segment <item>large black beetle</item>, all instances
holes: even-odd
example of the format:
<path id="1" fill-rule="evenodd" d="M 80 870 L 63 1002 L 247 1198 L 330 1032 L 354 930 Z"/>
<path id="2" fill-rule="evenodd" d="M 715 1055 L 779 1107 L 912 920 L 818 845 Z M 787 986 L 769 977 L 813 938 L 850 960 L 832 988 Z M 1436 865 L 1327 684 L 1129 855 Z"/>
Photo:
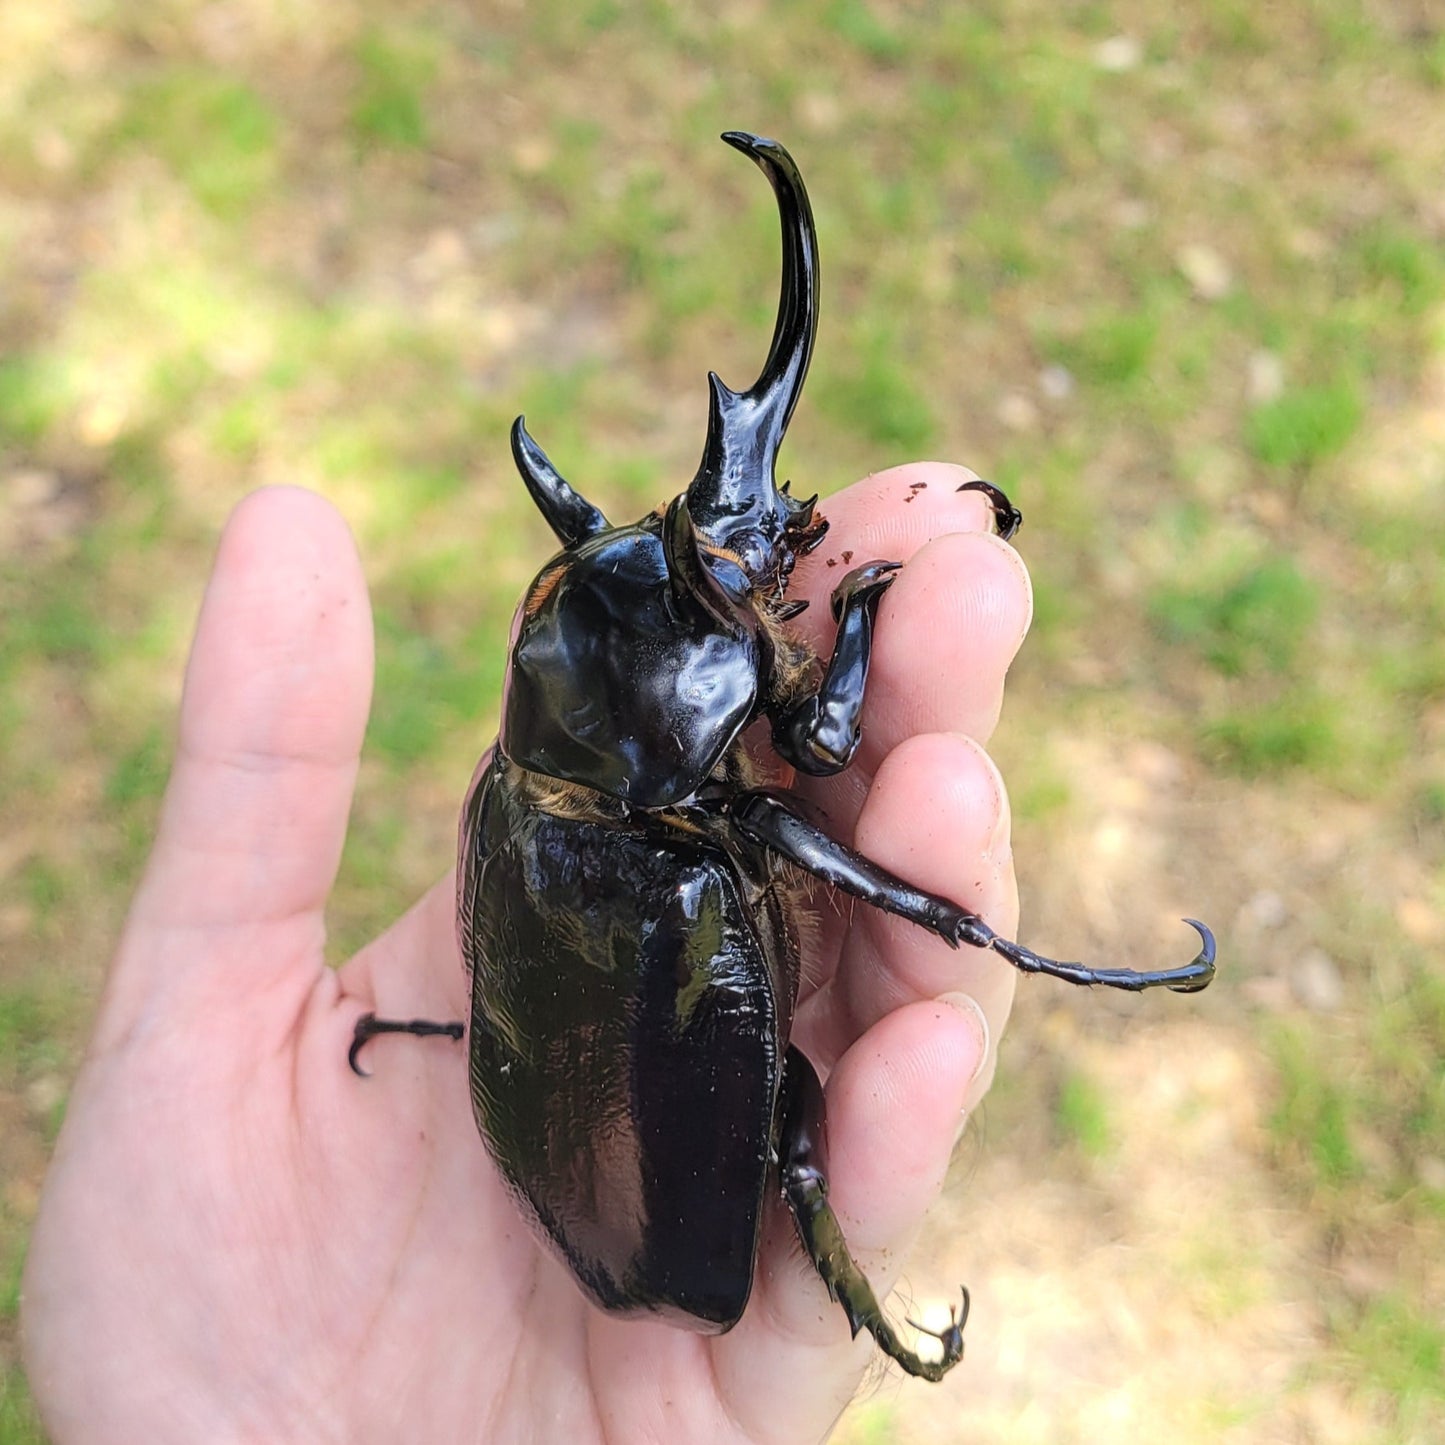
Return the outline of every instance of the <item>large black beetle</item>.
<path id="1" fill-rule="evenodd" d="M 823 1091 L 812 1064 L 789 1040 L 800 971 L 797 904 L 803 874 L 913 921 L 950 942 L 992 949 L 1025 971 L 1126 989 L 1201 990 L 1214 976 L 1214 939 L 1200 923 L 1201 952 L 1183 968 L 1141 973 L 1047 960 L 1000 936 L 956 902 L 922 892 L 827 836 L 783 793 L 761 785 L 742 734 L 766 718 L 778 757 L 815 777 L 845 769 L 856 751 L 875 614 L 897 564 L 875 561 L 849 572 L 831 598 L 838 634 L 825 668 L 786 626 L 803 605 L 786 598 L 794 561 L 819 543 L 826 526 L 812 499 L 800 502 L 775 483 L 774 462 L 807 370 L 817 322 L 818 266 L 812 212 L 795 162 L 777 142 L 733 132 L 723 139 L 758 163 L 775 191 L 782 218 L 783 282 L 773 343 L 758 381 L 737 393 L 712 374 L 708 433 L 700 467 L 684 493 L 637 523 L 615 527 L 563 479 L 517 419 L 511 450 L 532 497 L 563 545 L 528 590 L 514 623 L 500 735 L 468 792 L 459 829 L 458 922 L 461 952 L 471 977 L 470 1076 L 475 1115 L 487 1147 L 522 1207 L 598 1306 L 614 1312 L 657 1312 L 693 1329 L 726 1330 L 741 1318 L 751 1289 L 762 1209 L 780 1186 L 812 1262 L 849 1317 L 907 1370 L 937 1380 L 961 1357 L 964 1308 L 940 1335 L 942 1359 L 926 1360 L 897 1336 L 851 1256 L 826 1196 Z M 463 1035 L 463 1024 L 367 1018 L 358 1024 L 350 1058 L 378 1032 Z M 997 488 L 971 481 L 990 498 L 1001 534 L 1011 536 L 1021 518 Z"/>

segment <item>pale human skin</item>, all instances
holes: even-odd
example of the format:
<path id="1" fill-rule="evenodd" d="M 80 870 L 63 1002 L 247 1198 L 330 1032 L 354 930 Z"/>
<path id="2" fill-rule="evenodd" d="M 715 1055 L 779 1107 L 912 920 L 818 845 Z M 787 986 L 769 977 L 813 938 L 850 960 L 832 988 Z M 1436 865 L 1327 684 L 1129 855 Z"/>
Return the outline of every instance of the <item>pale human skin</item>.
<path id="1" fill-rule="evenodd" d="M 346 827 L 372 684 L 372 633 L 365 583 L 346 524 L 319 496 L 284 487 L 252 495 L 234 512 L 221 542 L 188 666 L 175 764 L 151 858 L 118 947 L 44 1192 L 24 1281 L 23 1323 L 31 1388 L 55 1442 L 644 1442 L 800 1442 L 826 1437 L 876 1353 L 866 1334 L 857 1341 L 802 1254 L 784 1207 L 770 1208 L 747 1316 L 726 1336 L 708 1336 L 599 1314 L 524 1228 L 483 1149 L 470 1114 L 463 1043 L 384 1038 L 368 1046 L 369 1081 L 345 1067 L 354 1022 L 363 1013 L 461 1019 L 466 1005 L 448 878 L 338 972 L 324 965 L 324 914 Z M 919 884 L 951 896 L 1014 937 L 1017 911 L 1005 789 L 982 748 L 1000 713 L 1004 674 L 1028 627 L 1031 593 L 1018 554 L 991 533 L 984 499 L 954 490 L 971 473 L 927 463 L 876 475 L 829 500 L 830 536 L 799 568 L 792 592 L 815 600 L 799 623 L 828 645 L 827 593 L 845 569 L 840 553 L 907 561 L 882 606 L 859 760 L 843 777 L 811 787 L 834 833 Z M 1015 980 L 1007 963 L 868 909 L 822 902 L 822 934 L 795 1035 L 828 1078 L 831 1195 L 851 1244 L 880 1294 L 894 1283 L 924 1213 L 936 1198 L 963 1118 L 986 1088 Z M 915 1300 L 953 1300 L 959 1281 L 910 1274 Z"/>

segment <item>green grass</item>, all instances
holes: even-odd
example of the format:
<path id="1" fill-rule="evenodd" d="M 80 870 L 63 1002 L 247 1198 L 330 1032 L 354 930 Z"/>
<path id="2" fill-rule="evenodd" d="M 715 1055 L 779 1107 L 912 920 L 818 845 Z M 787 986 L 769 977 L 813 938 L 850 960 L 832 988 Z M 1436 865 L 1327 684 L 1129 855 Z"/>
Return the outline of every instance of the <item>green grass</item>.
<path id="1" fill-rule="evenodd" d="M 59 1066 L 64 1057 L 61 1041 L 67 1031 L 66 1024 L 77 1009 L 77 992 L 69 980 L 9 984 L 0 989 L 0 1083 L 13 1088 L 17 1079 L 35 1071 Z M 51 893 L 52 902 L 60 902 L 60 894 Z M 45 887 L 54 888 L 54 875 Z M 34 871 L 26 881 L 34 885 Z"/>
<path id="2" fill-rule="evenodd" d="M 1076 1071 L 1067 1074 L 1059 1086 L 1056 1108 L 1056 1120 L 1060 1133 L 1086 1156 L 1093 1159 L 1103 1158 L 1111 1151 L 1113 1135 L 1107 1096 L 1085 1073 Z"/>
<path id="3" fill-rule="evenodd" d="M 1033 822 L 1045 820 L 1067 808 L 1073 793 L 1068 779 L 1046 761 L 1036 761 L 1026 774 L 1012 785 L 1009 796 L 1012 816 L 1019 820 Z"/>
<path id="4" fill-rule="evenodd" d="M 1151 615 L 1166 641 L 1188 645 L 1225 677 L 1238 677 L 1253 673 L 1288 674 L 1297 663 L 1319 610 L 1317 588 L 1290 557 L 1268 557 L 1246 564 L 1228 581 L 1216 575 L 1203 582 L 1161 589 L 1151 601 Z"/>
<path id="5" fill-rule="evenodd" d="M 1338 454 L 1356 434 L 1363 419 L 1364 405 L 1357 387 L 1349 382 L 1338 382 L 1326 385 L 1295 387 L 1275 400 L 1261 405 L 1248 415 L 1246 431 L 1248 446 L 1261 462 L 1273 468 L 1307 470 Z"/>
<path id="6" fill-rule="evenodd" d="M 481 684 L 479 672 L 483 664 L 451 655 L 428 636 L 413 630 L 387 608 L 379 607 L 376 614 L 377 650 L 377 697 L 368 732 L 368 747 L 400 769 L 434 752 L 451 721 L 482 714 L 494 698 Z"/>
<path id="7" fill-rule="evenodd" d="M 1438 829 L 1445 824 L 1445 778 L 1429 781 L 1420 786 L 1412 802 L 1411 812 L 1422 828 Z"/>
<path id="8" fill-rule="evenodd" d="M 867 1400 L 859 1403 L 849 1412 L 846 1439 L 849 1445 L 890 1445 L 900 1438 L 897 1431 L 897 1411 L 890 1402 L 878 1400 Z"/>
<path id="9" fill-rule="evenodd" d="M 24 890 L 35 913 L 37 921 L 42 927 L 53 918 L 66 900 L 66 888 L 63 875 L 59 869 L 45 858 L 36 857 L 27 861 L 22 871 Z M 14 1018 L 23 1020 L 26 1016 L 23 1006 Z M 0 1021 L 0 1037 L 10 1030 Z M 0 1020 L 4 1017 L 4 1008 L 0 1005 Z"/>
<path id="10" fill-rule="evenodd" d="M 819 405 L 834 421 L 856 432 L 865 440 L 887 450 L 890 460 L 927 453 L 939 428 L 921 380 L 907 364 L 907 348 L 895 329 L 879 323 L 864 327 L 850 350 L 851 365 L 842 371 L 826 370 L 819 379 Z"/>
<path id="11" fill-rule="evenodd" d="M 280 122 L 264 98 L 251 86 L 208 69 L 178 63 L 140 80 L 128 94 L 126 111 L 117 136 L 133 150 L 163 160 L 201 204 L 222 220 L 236 221 L 272 190 L 277 177 Z"/>
<path id="12" fill-rule="evenodd" d="M 0 358 L 0 442 L 30 444 L 42 438 L 71 400 L 63 368 L 55 358 L 45 355 L 19 353 Z"/>
<path id="13" fill-rule="evenodd" d="M 1220 765 L 1252 778 L 1296 769 L 1328 770 L 1339 758 L 1340 744 L 1335 721 L 1336 711 L 1334 701 L 1302 689 L 1277 699 L 1251 702 L 1242 707 L 1227 710 L 1200 725 L 1199 734 L 1205 753 Z"/>
<path id="14" fill-rule="evenodd" d="M 1380 1403 L 1406 1427 L 1428 1428 L 1428 1422 L 1445 1420 L 1445 1328 L 1436 1312 L 1423 1307 L 1402 1291 L 1388 1293 L 1367 1305 L 1357 1319 L 1337 1329 L 1337 1343 L 1348 1369 L 1359 1377 L 1365 1388 L 1379 1397 Z"/>
<path id="15" fill-rule="evenodd" d="M 12 618 L 7 633 L 7 647 L 51 662 L 90 663 L 104 650 L 105 627 L 92 598 L 69 568 L 45 577 L 35 588 L 26 611 Z"/>
<path id="16" fill-rule="evenodd" d="M 119 810 L 136 803 L 151 801 L 159 797 L 165 786 L 170 770 L 171 737 L 153 725 L 138 743 L 118 757 L 106 781 L 104 798 Z"/>
<path id="17" fill-rule="evenodd" d="M 1278 1147 L 1311 1170 L 1317 1187 L 1328 1190 L 1343 1185 L 1359 1176 L 1362 1166 L 1351 1136 L 1351 1121 L 1355 1106 L 1344 1081 L 1330 1068 L 1327 1051 L 1311 1038 L 1296 1029 L 1280 1028 L 1272 1041 L 1280 1094 L 1269 1124 Z"/>
<path id="18" fill-rule="evenodd" d="M 1374 304 L 1409 318 L 1422 317 L 1445 296 L 1445 266 L 1438 248 L 1425 237 L 1402 226 L 1395 220 L 1381 220 L 1366 228 L 1355 244 L 1366 282 L 1376 293 L 1370 298 Z"/>
<path id="19" fill-rule="evenodd" d="M 1366 771 L 1395 760 L 1399 741 L 1385 729 L 1360 737 L 1359 718 L 1346 715 L 1320 675 L 1319 623 L 1324 604 L 1317 584 L 1290 555 L 1227 560 L 1221 567 L 1205 559 L 1187 584 L 1169 583 L 1157 588 L 1149 600 L 1149 615 L 1156 632 L 1169 645 L 1187 650 L 1229 684 L 1194 722 L 1202 753 L 1220 766 L 1248 777 L 1270 776 L 1296 769 L 1314 771 L 1347 786 L 1357 763 Z M 1383 679 L 1366 704 L 1374 709 L 1396 694 Z M 1368 681 L 1368 670 L 1356 683 Z"/>
<path id="20" fill-rule="evenodd" d="M 1445 776 L 1440 761 L 1445 625 L 1439 422 L 1445 283 L 1437 210 L 1445 41 L 1355 0 L 1305 4 L 903 6 L 860 0 L 710 11 L 612 1 L 439 11 L 359 2 L 319 18 L 281 7 L 99 7 L 60 0 L 0 19 L 0 754 L 7 846 L 0 846 L 0 1074 L 17 1091 L 37 1069 L 67 1073 L 91 981 L 143 861 L 171 750 L 176 673 L 217 528 L 237 497 L 261 481 L 299 481 L 326 490 L 352 520 L 377 599 L 377 692 L 361 787 L 330 922 L 338 956 L 359 944 L 450 864 L 449 811 L 493 725 L 507 628 L 518 593 L 553 545 L 514 477 L 504 437 L 518 411 L 565 472 L 617 517 L 642 515 L 690 476 L 702 438 L 707 367 L 745 385 L 765 357 L 777 288 L 776 209 L 759 176 L 712 137 L 739 124 L 786 139 L 808 175 L 824 247 L 821 339 L 781 468 L 811 490 L 923 453 L 967 461 L 1011 491 L 1029 518 L 1017 544 L 1035 571 L 1035 618 L 998 735 L 1020 823 L 1090 879 L 1089 819 L 1125 819 L 1159 869 L 1141 873 L 1134 912 L 1230 918 L 1262 886 L 1289 893 L 1291 924 L 1226 964 L 1214 993 L 1186 1005 L 1267 1069 L 1266 1143 L 1252 1156 L 1300 1253 L 1286 1296 L 1327 1302 L 1334 1342 L 1291 1359 L 1293 1380 L 1333 1366 L 1382 1422 L 1382 1439 L 1428 1438 L 1439 1417 L 1439 1331 L 1405 1266 L 1375 1300 L 1341 1307 L 1328 1229 L 1377 1229 L 1382 1258 L 1445 1257 L 1445 1203 L 1415 1165 L 1445 1155 L 1445 1007 L 1425 911 L 1445 912 Z M 1124 1116 L 1072 1065 L 1055 1090 L 1040 1085 L 1038 1138 L 1105 1162 L 1121 1151 Z M 1340 958 L 1350 1006 L 1324 1019 L 1259 1008 L 1245 984 L 1314 943 Z M 1176 1415 L 1245 1438 L 1280 1424 L 1268 1391 L 1233 1415 L 1215 1381 Z M 907 1396 L 854 1409 L 851 1439 L 912 1438 Z M 1179 257 L 1203 244 L 1229 264 L 1228 293 L 1208 301 L 1189 290 Z M 0 1442 L 39 1438 L 21 1378 L 0 1385 Z M 1143 739 L 1176 751 L 1184 781 L 1172 789 L 1132 770 Z M 1021 856 L 1027 894 L 1060 909 L 1058 883 Z M 1138 42 L 1137 65 L 1105 69 L 1098 46 L 1121 34 Z M 21 502 L 35 471 L 57 477 L 56 501 Z M 1110 776 L 1070 772 L 1060 758 L 1109 757 Z M 54 1125 L 18 1112 L 38 1140 Z M 1157 1026 L 1148 1000 L 1129 1027 Z"/>
<path id="21" fill-rule="evenodd" d="M 18 1320 L 21 1298 L 21 1285 L 27 1249 L 23 1239 L 11 1243 L 9 1258 L 4 1261 L 4 1273 L 0 1283 L 0 1316 L 11 1321 Z"/>
<path id="22" fill-rule="evenodd" d="M 367 32 L 357 45 L 354 58 L 358 77 L 357 92 L 351 115 L 352 130 L 360 144 L 419 150 L 427 144 L 429 137 L 425 98 L 437 67 L 436 39 L 423 30 L 376 29 Z"/>
<path id="23" fill-rule="evenodd" d="M 895 62 L 903 59 L 908 53 L 908 40 L 894 27 L 884 22 L 868 0 L 831 0 L 824 13 L 824 23 L 838 37 L 873 60 L 885 62 Z"/>
<path id="24" fill-rule="evenodd" d="M 0 1380 L 0 1445 L 45 1445 L 46 1438 L 42 1432 L 24 1375 L 18 1367 L 11 1367 Z"/>
<path id="25" fill-rule="evenodd" d="M 1074 336 L 1059 338 L 1046 348 L 1051 357 L 1065 366 L 1087 384 L 1102 387 L 1123 387 L 1150 373 L 1158 335 L 1158 320 L 1149 310 L 1126 310 L 1098 314 L 1090 318 Z"/>

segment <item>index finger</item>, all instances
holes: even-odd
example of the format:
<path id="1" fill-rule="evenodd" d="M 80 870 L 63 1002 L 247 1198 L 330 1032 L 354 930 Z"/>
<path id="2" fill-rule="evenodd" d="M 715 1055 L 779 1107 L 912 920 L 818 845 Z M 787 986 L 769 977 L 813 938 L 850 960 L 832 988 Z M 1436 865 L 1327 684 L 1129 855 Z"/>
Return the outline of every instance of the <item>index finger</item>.
<path id="1" fill-rule="evenodd" d="M 992 509 L 979 493 L 958 490 L 974 473 L 943 463 L 917 463 L 876 474 L 832 497 L 824 508 L 831 529 L 821 545 L 798 565 L 792 594 L 814 604 L 798 621 L 799 630 L 826 661 L 833 643 L 826 600 L 851 567 L 876 558 L 905 562 L 880 606 L 863 718 L 863 742 L 851 767 L 832 779 L 799 779 L 798 790 L 821 807 L 840 839 L 850 842 L 858 811 L 879 765 L 904 739 L 919 733 L 963 733 L 983 742 L 991 733 L 1000 711 L 1005 675 L 1027 631 L 1033 608 L 1026 569 L 1015 551 L 992 532 Z"/>

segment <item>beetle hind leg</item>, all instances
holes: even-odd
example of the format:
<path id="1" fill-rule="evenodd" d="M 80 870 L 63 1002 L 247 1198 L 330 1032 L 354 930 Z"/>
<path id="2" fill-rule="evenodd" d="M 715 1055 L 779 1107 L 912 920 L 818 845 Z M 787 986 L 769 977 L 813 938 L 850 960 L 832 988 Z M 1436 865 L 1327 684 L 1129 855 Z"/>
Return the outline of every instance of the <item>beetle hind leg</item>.
<path id="1" fill-rule="evenodd" d="M 800 1238 L 831 1298 L 842 1306 L 854 1336 L 866 1328 L 880 1349 L 910 1374 L 937 1383 L 964 1355 L 963 1331 L 970 1303 L 967 1288 L 962 1290 L 962 1307 L 941 1332 L 911 1323 L 916 1330 L 941 1342 L 941 1358 L 927 1360 L 904 1342 L 885 1315 L 876 1294 L 852 1256 L 827 1195 L 824 1131 L 826 1109 L 822 1086 L 809 1060 L 795 1046 L 787 1050 L 780 1102 L 779 1155 L 782 1187 Z"/>
<path id="2" fill-rule="evenodd" d="M 347 1057 L 350 1068 L 360 1077 L 370 1077 L 359 1065 L 360 1050 L 371 1039 L 382 1034 L 402 1034 L 418 1037 L 445 1037 L 455 1040 L 463 1039 L 466 1025 L 460 1021 L 438 1022 L 419 1019 L 404 1021 L 378 1018 L 374 1013 L 366 1013 L 357 1020 Z"/>

